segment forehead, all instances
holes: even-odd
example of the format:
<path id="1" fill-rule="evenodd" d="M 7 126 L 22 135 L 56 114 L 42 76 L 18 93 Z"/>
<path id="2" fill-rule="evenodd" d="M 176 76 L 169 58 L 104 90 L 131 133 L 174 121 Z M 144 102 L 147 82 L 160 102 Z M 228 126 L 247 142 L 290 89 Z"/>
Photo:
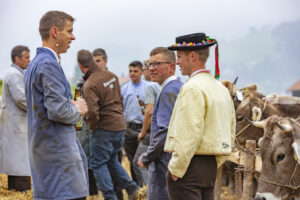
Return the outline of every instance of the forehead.
<path id="1" fill-rule="evenodd" d="M 164 55 L 160 53 L 161 54 L 155 54 L 157 55 L 150 56 L 149 62 L 166 61 L 165 60 Z"/>
<path id="2" fill-rule="evenodd" d="M 21 55 L 23 57 L 29 57 L 30 56 L 30 52 L 26 51 L 23 51 Z"/>
<path id="3" fill-rule="evenodd" d="M 129 71 L 139 72 L 143 72 L 142 71 L 139 67 L 131 66 L 129 67 Z"/>
<path id="4" fill-rule="evenodd" d="M 177 56 L 184 57 L 182 56 L 187 56 L 187 54 L 183 51 L 177 51 Z"/>
<path id="5" fill-rule="evenodd" d="M 73 22 L 69 21 L 71 20 L 66 20 L 66 22 L 63 28 L 63 30 L 68 30 L 66 31 L 73 30 Z"/>
<path id="6" fill-rule="evenodd" d="M 104 61 L 103 57 L 99 55 L 95 56 L 94 55 L 94 59 L 98 61 Z"/>

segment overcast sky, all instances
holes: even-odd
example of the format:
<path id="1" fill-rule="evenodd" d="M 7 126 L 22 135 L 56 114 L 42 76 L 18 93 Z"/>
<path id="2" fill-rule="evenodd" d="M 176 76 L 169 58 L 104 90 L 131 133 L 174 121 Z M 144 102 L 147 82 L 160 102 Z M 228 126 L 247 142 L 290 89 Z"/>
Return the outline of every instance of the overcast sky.
<path id="1" fill-rule="evenodd" d="M 10 57 L 11 49 L 15 46 L 21 44 L 28 46 L 31 51 L 31 59 L 35 56 L 37 47 L 41 46 L 41 41 L 38 31 L 39 20 L 44 13 L 50 10 L 60 10 L 71 14 L 76 20 L 74 24 L 74 34 L 76 38 L 68 52 L 62 55 L 62 66 L 68 78 L 73 75 L 76 62 L 76 54 L 81 49 L 93 50 L 100 47 L 106 49 L 108 56 L 108 68 L 118 75 L 127 74 L 129 63 L 134 60 L 146 60 L 151 49 L 158 46 L 168 46 L 173 44 L 176 36 L 198 32 L 203 32 L 219 41 L 230 41 L 241 37 L 247 34 L 250 28 L 260 29 L 269 26 L 273 27 L 283 22 L 294 21 L 300 19 L 300 0 L 294 0 L 0 0 L 0 78 L 2 78 L 5 70 L 10 66 L 11 61 Z"/>

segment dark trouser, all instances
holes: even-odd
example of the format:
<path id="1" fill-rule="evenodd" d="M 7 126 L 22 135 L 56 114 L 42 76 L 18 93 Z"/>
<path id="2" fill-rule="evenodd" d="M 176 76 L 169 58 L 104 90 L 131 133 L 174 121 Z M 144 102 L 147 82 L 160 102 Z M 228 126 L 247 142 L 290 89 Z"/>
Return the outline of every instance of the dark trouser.
<path id="1" fill-rule="evenodd" d="M 127 127 L 125 135 L 125 140 L 124 147 L 126 154 L 127 157 L 130 163 L 130 168 L 132 180 L 136 182 L 140 186 L 142 186 L 144 182 L 140 177 L 144 177 L 142 176 L 142 172 L 139 170 L 134 170 L 133 161 L 135 155 L 137 150 L 138 146 L 139 143 L 137 138 L 139 133 L 141 130 L 141 126 L 143 125 L 140 125 L 140 127 Z M 139 173 L 138 175 L 136 174 Z"/>
<path id="2" fill-rule="evenodd" d="M 10 176 L 9 174 L 8 179 L 8 190 L 16 189 L 14 190 L 19 191 L 23 191 L 30 190 L 31 188 L 31 181 L 30 176 Z"/>
<path id="3" fill-rule="evenodd" d="M 150 133 L 147 133 L 145 137 L 144 137 L 142 141 L 140 141 L 136 150 L 136 152 L 134 156 L 132 164 L 134 169 L 135 174 L 138 181 L 138 185 L 141 187 L 148 184 L 148 170 L 144 168 L 141 168 L 137 163 L 139 158 L 142 154 L 146 152 L 150 142 Z"/>
<path id="4" fill-rule="evenodd" d="M 179 178 L 176 182 L 171 177 L 170 172 L 167 173 L 167 183 L 169 199 L 172 200 L 180 200 L 184 199 L 193 200 L 214 200 L 214 187 L 216 178 L 217 168 L 217 164 L 214 156 L 208 156 L 204 155 L 202 156 L 194 156 L 191 161 L 189 166 L 183 178 Z"/>
<path id="5" fill-rule="evenodd" d="M 86 197 L 81 197 L 83 198 L 70 199 L 68 200 L 86 200 Z"/>

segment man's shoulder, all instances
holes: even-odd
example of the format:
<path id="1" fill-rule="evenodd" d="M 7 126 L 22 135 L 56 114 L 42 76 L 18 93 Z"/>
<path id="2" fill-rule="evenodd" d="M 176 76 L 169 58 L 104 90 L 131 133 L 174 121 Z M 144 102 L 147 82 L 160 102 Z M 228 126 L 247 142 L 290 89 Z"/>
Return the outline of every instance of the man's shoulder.
<path id="1" fill-rule="evenodd" d="M 176 79 L 171 81 L 163 88 L 163 91 L 167 91 L 174 90 L 179 91 L 183 84 L 179 78 Z"/>

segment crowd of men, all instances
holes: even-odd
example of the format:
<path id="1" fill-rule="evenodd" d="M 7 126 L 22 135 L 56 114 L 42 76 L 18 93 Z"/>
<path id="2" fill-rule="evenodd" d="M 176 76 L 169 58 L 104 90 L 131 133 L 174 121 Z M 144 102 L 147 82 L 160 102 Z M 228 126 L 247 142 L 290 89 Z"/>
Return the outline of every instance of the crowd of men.
<path id="1" fill-rule="evenodd" d="M 128 66 L 130 81 L 120 88 L 118 77 L 107 67 L 108 58 L 105 51 L 100 48 L 93 51 L 83 50 L 78 51 L 77 58 L 78 65 L 83 75 L 77 85 L 81 94 L 80 100 L 72 100 L 71 89 L 60 64 L 60 54 L 66 53 L 74 37 L 73 32 L 74 18 L 65 12 L 57 11 L 49 11 L 43 15 L 40 21 L 39 30 L 42 40 L 42 47 L 38 47 L 36 57 L 30 62 L 29 48 L 16 45 L 11 54 L 13 64 L 6 74 L 3 83 L 0 118 L 1 165 L 0 172 L 9 175 L 8 183 L 9 189 L 23 191 L 31 189 L 30 176 L 32 177 L 33 193 L 34 199 L 81 200 L 90 195 L 94 195 L 101 191 L 105 200 L 123 199 L 122 189 L 126 190 L 129 200 L 137 199 L 141 187 L 147 184 L 149 200 L 213 199 L 217 167 L 232 150 L 235 132 L 235 113 L 232 100 L 227 89 L 206 70 L 206 61 L 209 55 L 209 47 L 217 44 L 216 40 L 209 38 L 203 33 L 191 34 L 177 37 L 174 45 L 168 47 L 157 47 L 151 50 L 149 58 L 143 62 L 132 61 Z M 131 177 L 121 164 L 123 148 L 129 161 Z M 185 84 L 175 75 L 176 65 L 180 66 L 181 73 L 190 77 Z M 81 116 L 83 119 L 82 130 L 76 133 L 74 126 Z M 217 77 L 219 71 L 217 66 Z"/>

